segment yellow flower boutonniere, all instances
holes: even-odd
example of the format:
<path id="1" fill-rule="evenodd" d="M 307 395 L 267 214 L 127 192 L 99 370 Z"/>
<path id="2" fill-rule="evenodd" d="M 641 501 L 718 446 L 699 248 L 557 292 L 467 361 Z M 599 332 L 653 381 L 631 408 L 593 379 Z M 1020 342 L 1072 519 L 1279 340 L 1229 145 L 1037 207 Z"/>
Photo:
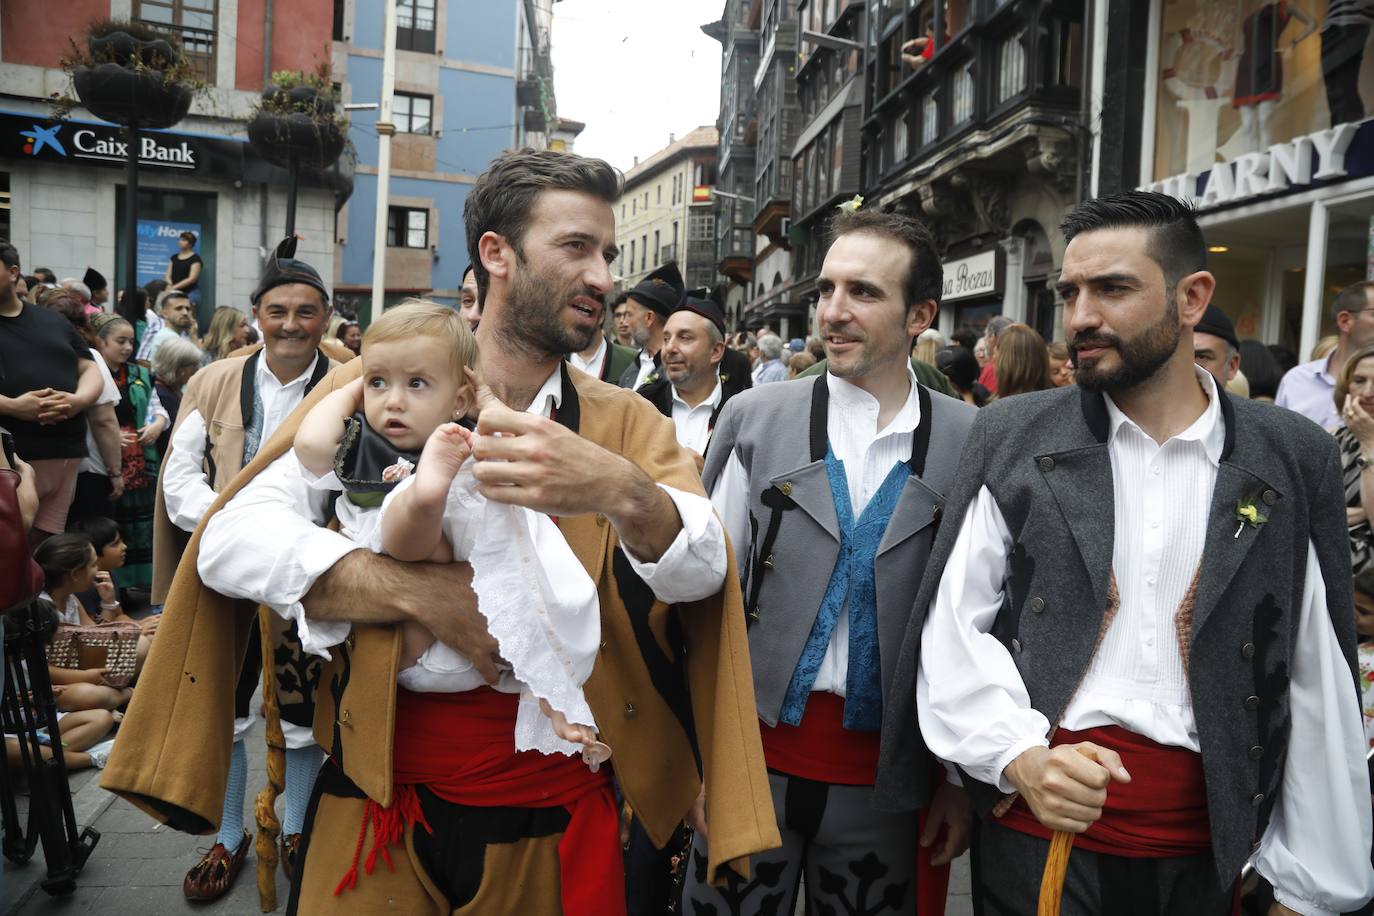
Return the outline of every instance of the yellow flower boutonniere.
<path id="1" fill-rule="evenodd" d="M 1252 528 L 1257 529 L 1268 521 L 1268 516 L 1264 515 L 1253 498 L 1238 501 L 1236 515 L 1239 525 L 1233 538 L 1238 539 L 1246 524 L 1249 524 Z"/>
<path id="2" fill-rule="evenodd" d="M 864 196 L 856 194 L 853 198 L 838 205 L 838 209 L 845 213 L 852 213 L 858 211 L 864 202 Z"/>

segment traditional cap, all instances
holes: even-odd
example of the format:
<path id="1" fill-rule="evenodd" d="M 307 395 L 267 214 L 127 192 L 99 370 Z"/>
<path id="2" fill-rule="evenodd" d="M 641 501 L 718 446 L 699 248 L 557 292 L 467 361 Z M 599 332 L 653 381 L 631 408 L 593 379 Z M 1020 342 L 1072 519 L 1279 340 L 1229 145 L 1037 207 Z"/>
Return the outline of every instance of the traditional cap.
<path id="1" fill-rule="evenodd" d="M 725 318 L 720 306 L 711 300 L 687 297 L 681 303 L 674 311 L 690 311 L 705 318 L 714 324 L 723 337 L 725 333 Z"/>
<path id="2" fill-rule="evenodd" d="M 93 294 L 99 290 L 108 288 L 108 284 L 105 277 L 93 268 L 89 267 L 85 271 L 82 282 L 90 289 Z"/>
<path id="3" fill-rule="evenodd" d="M 1210 334 L 1228 342 L 1233 349 L 1239 350 L 1239 343 L 1233 323 L 1220 307 L 1213 303 L 1208 306 L 1202 319 L 1195 328 L 1195 332 Z"/>
<path id="4" fill-rule="evenodd" d="M 685 284 L 676 262 L 669 262 L 651 273 L 628 293 L 629 297 L 657 313 L 666 319 L 683 301 L 685 290 Z"/>
<path id="5" fill-rule="evenodd" d="M 266 292 L 278 286 L 295 283 L 306 284 L 318 290 L 324 298 L 325 302 L 329 302 L 329 293 L 316 269 L 304 261 L 295 258 L 297 240 L 294 236 L 283 240 L 266 262 L 258 284 L 250 298 L 251 303 L 255 306 Z"/>

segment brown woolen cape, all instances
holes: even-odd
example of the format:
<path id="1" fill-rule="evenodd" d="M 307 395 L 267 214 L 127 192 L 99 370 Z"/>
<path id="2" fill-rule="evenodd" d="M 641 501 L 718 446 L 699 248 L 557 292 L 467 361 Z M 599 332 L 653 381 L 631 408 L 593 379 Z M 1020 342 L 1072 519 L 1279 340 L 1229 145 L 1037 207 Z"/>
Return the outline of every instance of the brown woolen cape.
<path id="1" fill-rule="evenodd" d="M 739 581 L 732 550 L 722 591 L 705 600 L 668 607 L 655 599 L 646 618 L 631 619 L 616 579 L 617 538 L 603 515 L 561 517 L 559 527 L 600 591 L 603 648 L 585 690 L 625 794 L 654 843 L 663 846 L 700 791 L 697 752 L 704 772 L 711 840 L 709 874 L 720 881 L 722 864 L 747 877 L 748 856 L 780 846 L 759 735 Z M 331 391 L 361 374 L 359 359 L 327 375 L 218 497 L 189 542 L 175 577 L 153 647 L 100 784 L 176 830 L 208 835 L 218 829 L 231 752 L 234 686 L 255 615 L 201 583 L 195 564 L 206 521 L 266 466 L 289 450 L 303 414 Z M 384 807 L 392 800 L 392 746 L 400 640 L 396 626 L 357 625 L 322 670 L 315 723 L 315 736 L 360 788 Z M 639 396 L 569 369 L 583 437 L 630 458 L 655 480 L 683 491 L 703 494 L 694 455 L 677 444 L 673 424 Z M 681 660 L 690 699 L 674 710 L 663 697 L 684 680 L 672 677 L 672 659 Z M 680 639 L 684 652 L 676 654 L 669 639 Z"/>

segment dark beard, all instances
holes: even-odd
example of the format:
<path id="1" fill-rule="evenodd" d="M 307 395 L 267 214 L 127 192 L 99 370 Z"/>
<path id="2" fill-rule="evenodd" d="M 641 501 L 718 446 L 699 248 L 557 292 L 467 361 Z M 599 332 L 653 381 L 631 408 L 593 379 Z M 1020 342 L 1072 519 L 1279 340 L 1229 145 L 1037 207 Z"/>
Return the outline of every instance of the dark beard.
<path id="1" fill-rule="evenodd" d="M 1178 322 L 1177 304 L 1171 300 L 1162 319 L 1126 342 L 1116 335 L 1087 333 L 1070 341 L 1070 356 L 1076 368 L 1075 380 L 1079 386 L 1089 391 L 1111 393 L 1131 390 L 1152 378 L 1172 357 L 1176 351 L 1182 332 Z M 1113 370 L 1105 370 L 1098 367 L 1079 365 L 1076 349 L 1112 346 L 1120 356 L 1120 365 Z"/>
<path id="2" fill-rule="evenodd" d="M 588 347 L 599 329 L 594 326 L 586 330 L 566 327 L 561 320 L 562 309 L 574 298 L 583 296 L 602 303 L 602 296 L 593 290 L 577 286 L 562 290 L 548 275 L 535 271 L 521 257 L 512 281 L 511 290 L 502 323 L 502 336 L 519 348 L 532 353 L 562 356 L 583 351 Z"/>

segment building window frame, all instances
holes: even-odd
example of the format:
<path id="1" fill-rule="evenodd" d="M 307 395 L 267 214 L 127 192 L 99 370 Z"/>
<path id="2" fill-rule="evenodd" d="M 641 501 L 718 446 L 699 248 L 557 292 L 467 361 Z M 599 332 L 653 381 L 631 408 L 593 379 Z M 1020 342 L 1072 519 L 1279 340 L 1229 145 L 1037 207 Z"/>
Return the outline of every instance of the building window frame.
<path id="1" fill-rule="evenodd" d="M 397 91 L 393 95 L 392 118 L 398 132 L 428 136 L 433 134 L 433 110 L 434 98 L 430 95 Z M 422 115 L 418 110 L 422 106 L 425 111 Z"/>
<path id="2" fill-rule="evenodd" d="M 401 50 L 433 54 L 436 49 L 437 0 L 396 0 L 397 12 L 396 49 Z"/>
<path id="3" fill-rule="evenodd" d="M 219 7 L 219 0 L 133 0 L 131 19 L 171 33 L 179 39 L 182 49 L 196 76 L 212 86 L 216 84 Z"/>
<path id="4" fill-rule="evenodd" d="M 429 237 L 430 213 L 428 209 L 402 206 L 389 206 L 387 225 L 387 248 L 424 249 L 430 247 Z"/>

